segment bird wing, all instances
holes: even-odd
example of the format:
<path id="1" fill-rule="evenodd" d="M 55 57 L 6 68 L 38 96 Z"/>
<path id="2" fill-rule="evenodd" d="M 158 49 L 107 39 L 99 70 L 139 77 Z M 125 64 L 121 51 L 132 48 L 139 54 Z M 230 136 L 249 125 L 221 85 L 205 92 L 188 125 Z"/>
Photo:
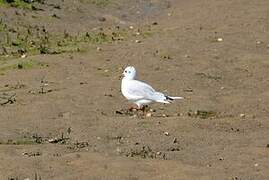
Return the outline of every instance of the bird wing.
<path id="1" fill-rule="evenodd" d="M 154 95 L 156 91 L 149 85 L 143 82 L 136 80 L 132 80 L 128 82 L 127 91 L 131 98 L 134 99 L 138 100 L 139 99 L 143 99 L 154 100 Z"/>

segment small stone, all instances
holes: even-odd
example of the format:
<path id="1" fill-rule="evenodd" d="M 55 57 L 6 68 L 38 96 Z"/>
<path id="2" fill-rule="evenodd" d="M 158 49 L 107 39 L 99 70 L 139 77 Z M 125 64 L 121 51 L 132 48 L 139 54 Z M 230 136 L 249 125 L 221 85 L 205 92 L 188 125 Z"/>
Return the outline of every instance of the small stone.
<path id="1" fill-rule="evenodd" d="M 219 88 L 222 90 L 225 88 L 223 87 Z"/>
<path id="2" fill-rule="evenodd" d="M 136 43 L 141 43 L 141 40 L 135 40 Z"/>
<path id="3" fill-rule="evenodd" d="M 153 22 L 152 25 L 158 25 L 158 23 L 157 22 Z"/>
<path id="4" fill-rule="evenodd" d="M 256 163 L 254 165 L 255 167 L 259 167 L 257 166 L 260 164 Z"/>
<path id="5" fill-rule="evenodd" d="M 147 112 L 146 117 L 152 117 L 152 113 L 148 113 Z"/>
<path id="6" fill-rule="evenodd" d="M 169 117 L 165 114 L 162 114 L 162 117 Z"/>
<path id="7" fill-rule="evenodd" d="M 185 54 L 184 56 L 185 58 L 189 58 L 191 57 L 187 54 Z"/>
<path id="8" fill-rule="evenodd" d="M 166 15 L 171 16 L 172 16 L 172 13 L 169 13 Z"/>
<path id="9" fill-rule="evenodd" d="M 174 136 L 173 143 L 177 143 L 177 138 L 175 137 Z"/>
<path id="10" fill-rule="evenodd" d="M 222 157 L 220 157 L 219 160 L 222 161 L 225 159 Z"/>
<path id="11" fill-rule="evenodd" d="M 140 32 L 136 32 L 136 35 L 140 35 Z"/>
<path id="12" fill-rule="evenodd" d="M 101 136 L 100 138 L 98 135 L 97 140 L 101 140 Z"/>
<path id="13" fill-rule="evenodd" d="M 240 114 L 241 119 L 242 118 L 245 118 L 245 114 L 241 113 L 243 114 Z"/>
<path id="14" fill-rule="evenodd" d="M 30 180 L 30 178 L 24 178 L 24 180 Z"/>
<path id="15" fill-rule="evenodd" d="M 106 69 L 106 70 L 103 71 L 106 72 L 106 73 L 110 71 Z"/>
<path id="16" fill-rule="evenodd" d="M 156 110 L 154 109 L 149 109 L 150 112 L 156 112 Z"/>
<path id="17" fill-rule="evenodd" d="M 157 154 L 155 155 L 159 155 L 163 154 L 159 151 L 155 153 Z"/>
<path id="18" fill-rule="evenodd" d="M 102 49 L 99 47 L 96 48 L 97 51 L 101 51 Z"/>
<path id="19" fill-rule="evenodd" d="M 262 44 L 262 41 L 256 41 L 256 43 L 257 45 Z"/>
<path id="20" fill-rule="evenodd" d="M 211 164 L 207 164 L 207 167 L 211 167 L 212 165 Z"/>
<path id="21" fill-rule="evenodd" d="M 26 54 L 22 54 L 21 57 L 21 58 L 25 58 L 26 56 Z"/>
<path id="22" fill-rule="evenodd" d="M 132 108 L 131 111 L 136 112 L 138 110 L 136 108 Z"/>
<path id="23" fill-rule="evenodd" d="M 164 135 L 169 136 L 169 132 L 164 132 Z"/>
<path id="24" fill-rule="evenodd" d="M 266 147 L 269 148 L 269 144 L 267 144 Z"/>
<path id="25" fill-rule="evenodd" d="M 33 94 L 35 94 L 35 91 L 34 90 L 30 90 L 29 92 L 28 90 L 28 93 Z"/>
<path id="26" fill-rule="evenodd" d="M 134 27 L 133 26 L 129 26 L 129 29 L 134 29 Z"/>
<path id="27" fill-rule="evenodd" d="M 52 139 L 48 139 L 48 141 L 49 143 L 53 143 L 57 141 L 57 139 L 55 138 L 50 138 Z"/>
<path id="28" fill-rule="evenodd" d="M 218 42 L 222 42 L 223 40 L 224 39 L 220 37 L 218 38 L 217 39 Z"/>

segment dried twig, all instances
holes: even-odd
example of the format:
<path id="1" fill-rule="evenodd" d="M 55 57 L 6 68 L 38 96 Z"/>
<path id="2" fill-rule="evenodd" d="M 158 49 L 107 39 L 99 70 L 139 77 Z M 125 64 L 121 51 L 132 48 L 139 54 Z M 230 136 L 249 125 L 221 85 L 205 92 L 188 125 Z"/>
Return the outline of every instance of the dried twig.
<path id="1" fill-rule="evenodd" d="M 16 94 L 17 93 L 15 93 L 11 95 L 7 94 L 8 93 L 3 93 L 1 97 L 0 95 L 0 105 L 5 105 L 9 103 L 12 104 L 17 100 L 15 98 Z"/>

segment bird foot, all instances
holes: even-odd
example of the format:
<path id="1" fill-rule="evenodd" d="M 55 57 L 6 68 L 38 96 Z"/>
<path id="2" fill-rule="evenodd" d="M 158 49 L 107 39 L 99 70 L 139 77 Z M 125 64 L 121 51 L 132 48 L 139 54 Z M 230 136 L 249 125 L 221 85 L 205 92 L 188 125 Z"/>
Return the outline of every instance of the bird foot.
<path id="1" fill-rule="evenodd" d="M 138 111 L 141 110 L 144 114 L 147 110 L 148 112 L 148 106 L 146 105 L 144 105 L 140 107 L 136 105 L 133 105 L 129 106 L 128 110 L 131 111 Z"/>

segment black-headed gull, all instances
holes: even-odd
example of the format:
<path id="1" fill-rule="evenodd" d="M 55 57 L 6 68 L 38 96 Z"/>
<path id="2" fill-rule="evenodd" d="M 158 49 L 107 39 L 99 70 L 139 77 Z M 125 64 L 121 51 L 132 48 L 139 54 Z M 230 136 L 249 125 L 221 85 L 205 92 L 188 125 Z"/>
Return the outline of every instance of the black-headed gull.
<path id="1" fill-rule="evenodd" d="M 137 105 L 140 110 L 144 105 L 145 105 L 149 104 L 153 102 L 166 103 L 171 103 L 172 100 L 179 99 L 183 99 L 183 97 L 175 97 L 164 95 L 163 93 L 155 91 L 151 86 L 143 82 L 136 80 L 135 79 L 136 75 L 136 71 L 134 67 L 130 66 L 126 67 L 123 73 L 124 76 L 121 83 L 121 91 L 124 97 L 128 100 Z"/>

